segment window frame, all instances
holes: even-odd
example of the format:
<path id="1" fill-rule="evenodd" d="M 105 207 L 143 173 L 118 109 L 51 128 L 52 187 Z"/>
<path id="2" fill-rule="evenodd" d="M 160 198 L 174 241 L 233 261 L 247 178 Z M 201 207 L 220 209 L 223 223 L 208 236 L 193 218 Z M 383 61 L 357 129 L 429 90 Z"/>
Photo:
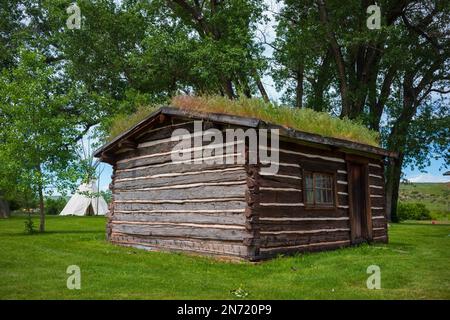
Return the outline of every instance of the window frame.
<path id="1" fill-rule="evenodd" d="M 302 182 L 303 188 L 302 192 L 303 198 L 303 202 L 306 209 L 314 209 L 331 210 L 335 210 L 338 205 L 336 178 L 336 171 L 318 170 L 310 169 L 306 168 L 302 170 Z M 332 188 L 331 192 L 332 196 L 332 203 L 320 204 L 316 203 L 315 188 L 315 175 L 323 175 L 331 177 L 331 184 Z M 307 191 L 306 182 L 306 175 L 312 175 L 313 186 L 312 190 L 313 190 L 314 203 L 307 203 L 306 198 L 306 189 Z"/>

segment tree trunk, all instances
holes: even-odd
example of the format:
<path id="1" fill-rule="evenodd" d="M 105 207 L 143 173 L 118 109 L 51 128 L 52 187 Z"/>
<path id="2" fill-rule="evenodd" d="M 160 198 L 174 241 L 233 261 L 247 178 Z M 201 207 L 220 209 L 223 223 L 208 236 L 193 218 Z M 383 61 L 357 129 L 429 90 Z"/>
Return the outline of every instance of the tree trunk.
<path id="1" fill-rule="evenodd" d="M 399 195 L 400 180 L 401 176 L 401 172 L 403 160 L 403 154 L 399 154 L 399 159 L 391 159 L 389 163 L 386 168 L 386 208 L 388 220 L 394 222 L 398 222 L 397 207 Z"/>
<path id="2" fill-rule="evenodd" d="M 10 212 L 9 203 L 0 196 L 0 218 L 8 218 L 10 216 Z"/>
<path id="3" fill-rule="evenodd" d="M 397 204 L 399 196 L 399 192 L 401 173 L 404 157 L 404 149 L 407 142 L 407 136 L 410 124 L 413 117 L 416 112 L 417 102 L 414 98 L 414 93 L 411 85 L 413 77 L 409 77 L 403 84 L 403 106 L 402 111 L 393 126 L 389 136 L 387 145 L 389 150 L 398 152 L 398 159 L 392 159 L 386 170 L 386 190 L 387 214 L 390 221 L 394 222 L 398 222 L 397 209 Z"/>
<path id="4" fill-rule="evenodd" d="M 43 181 L 42 174 L 41 165 L 38 165 L 37 168 L 39 175 L 38 191 L 39 199 L 39 203 L 40 223 L 39 230 L 41 233 L 45 232 L 45 211 L 44 204 L 43 185 Z"/>
<path id="5" fill-rule="evenodd" d="M 234 89 L 233 91 L 232 81 L 229 79 L 223 79 L 223 89 L 226 96 L 230 99 L 234 99 L 235 98 Z"/>
<path id="6" fill-rule="evenodd" d="M 40 218 L 40 222 L 39 231 L 41 232 L 45 232 L 45 214 L 43 190 L 42 185 L 40 185 L 39 188 L 39 204 Z"/>
<path id="7" fill-rule="evenodd" d="M 265 102 L 269 102 L 269 97 L 260 78 L 258 74 L 256 74 L 255 77 L 255 81 L 263 99 Z"/>
<path id="8" fill-rule="evenodd" d="M 302 64 L 297 72 L 296 77 L 297 82 L 296 87 L 296 102 L 295 104 L 296 108 L 302 108 L 303 106 L 303 92 L 304 68 Z"/>

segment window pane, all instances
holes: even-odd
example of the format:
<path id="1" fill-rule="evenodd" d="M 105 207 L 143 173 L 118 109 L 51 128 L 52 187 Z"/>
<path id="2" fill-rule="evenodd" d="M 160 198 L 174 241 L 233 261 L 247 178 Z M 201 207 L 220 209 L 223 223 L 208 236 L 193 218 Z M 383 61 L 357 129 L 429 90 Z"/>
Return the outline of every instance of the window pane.
<path id="1" fill-rule="evenodd" d="M 315 203 L 318 204 L 323 204 L 332 205 L 333 203 L 332 180 L 332 176 L 327 174 L 323 174 L 315 173 L 314 175 L 315 189 L 314 196 L 315 194 Z"/>
<path id="2" fill-rule="evenodd" d="M 306 186 L 305 195 L 305 202 L 309 204 L 313 204 L 314 203 L 313 184 L 313 178 L 312 174 L 308 173 L 306 173 L 304 179 L 305 177 L 305 188 Z"/>

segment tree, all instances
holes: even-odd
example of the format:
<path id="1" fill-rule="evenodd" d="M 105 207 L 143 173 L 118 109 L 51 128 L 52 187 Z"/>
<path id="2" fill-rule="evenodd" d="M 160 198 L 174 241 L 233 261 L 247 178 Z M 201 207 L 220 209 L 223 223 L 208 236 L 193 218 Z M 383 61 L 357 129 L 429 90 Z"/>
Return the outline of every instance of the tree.
<path id="1" fill-rule="evenodd" d="M 324 61 L 328 64 L 327 56 L 331 55 L 333 72 L 324 73 L 327 79 L 320 82 L 339 94 L 340 99 L 332 108 L 340 111 L 340 116 L 363 121 L 371 128 L 381 132 L 383 139 L 382 144 L 389 149 L 399 153 L 399 158 L 388 163 L 386 171 L 387 177 L 386 189 L 387 193 L 388 214 L 395 222 L 397 200 L 402 167 L 409 163 L 421 167 L 426 158 L 422 154 L 428 154 L 433 147 L 441 150 L 444 157 L 448 157 L 448 130 L 445 130 L 449 115 L 445 95 L 448 87 L 449 43 L 448 31 L 449 5 L 447 1 L 381 1 L 382 25 L 381 30 L 371 30 L 366 27 L 366 8 L 374 2 L 369 1 L 357 2 L 346 2 L 330 0 L 307 0 L 294 3 L 286 0 L 287 7 L 281 12 L 280 21 L 291 19 L 292 14 L 306 15 L 307 22 L 298 26 L 302 29 L 296 32 L 311 39 L 314 33 L 322 35 L 327 48 L 310 58 L 312 50 L 306 50 L 303 56 L 317 62 L 303 72 L 319 75 Z M 430 135 L 414 145 L 410 143 L 413 137 L 418 137 L 417 132 L 429 132 L 426 127 L 430 121 L 443 127 L 435 128 L 442 136 L 434 134 Z M 437 92 L 442 97 L 430 95 Z M 278 60 L 281 65 L 286 66 L 282 60 Z M 285 54 L 290 57 L 290 49 Z M 438 98 L 441 103 L 435 103 Z"/>
<path id="2" fill-rule="evenodd" d="M 70 105 L 70 96 L 66 81 L 59 78 L 57 71 L 52 67 L 48 66 L 43 55 L 31 50 L 22 49 L 19 54 L 19 61 L 16 67 L 10 70 L 3 70 L 0 76 L 0 140 L 2 144 L 0 151 L 0 161 L 2 165 L 0 169 L 0 189 L 10 191 L 30 191 L 39 198 L 40 224 L 39 229 L 42 233 L 45 229 L 44 194 L 46 187 L 58 187 L 65 188 L 68 181 L 76 180 L 76 169 L 73 165 L 73 147 L 80 133 L 77 117 L 61 111 L 64 106 Z"/>

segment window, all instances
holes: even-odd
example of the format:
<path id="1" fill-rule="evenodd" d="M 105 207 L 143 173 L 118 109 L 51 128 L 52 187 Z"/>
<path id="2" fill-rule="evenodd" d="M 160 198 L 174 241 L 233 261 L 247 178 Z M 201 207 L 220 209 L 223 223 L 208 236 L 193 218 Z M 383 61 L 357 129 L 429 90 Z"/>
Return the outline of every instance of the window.
<path id="1" fill-rule="evenodd" d="M 305 203 L 312 206 L 333 207 L 334 205 L 334 183 L 333 178 L 335 177 L 331 174 L 312 172 L 304 172 L 304 187 Z"/>

